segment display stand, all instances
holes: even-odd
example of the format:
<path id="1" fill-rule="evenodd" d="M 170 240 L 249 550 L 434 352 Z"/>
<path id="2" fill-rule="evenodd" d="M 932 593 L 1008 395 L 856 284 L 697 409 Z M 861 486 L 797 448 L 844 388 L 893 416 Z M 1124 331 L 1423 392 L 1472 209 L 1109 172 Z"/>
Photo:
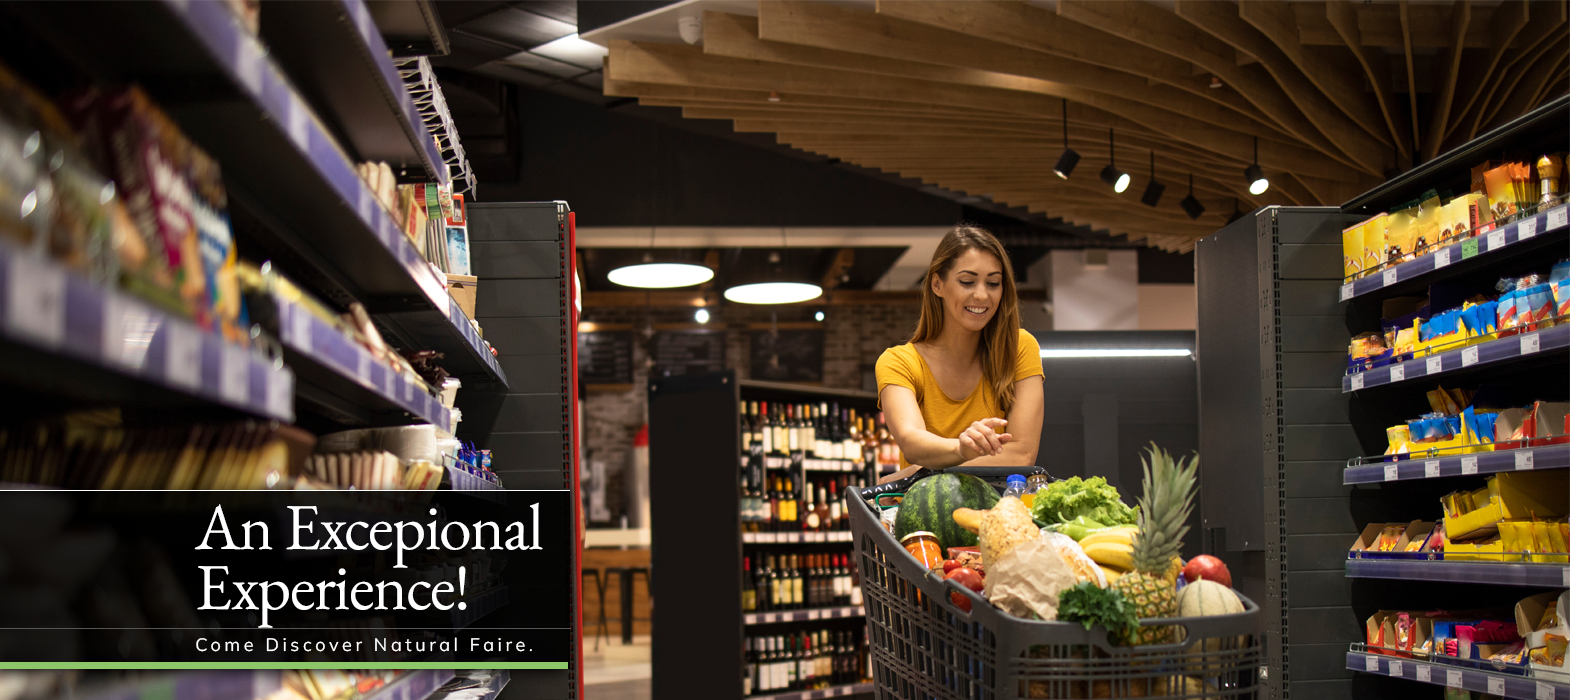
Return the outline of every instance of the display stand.
<path id="1" fill-rule="evenodd" d="M 876 410 L 876 395 L 870 392 L 826 389 L 771 382 L 737 380 L 734 371 L 658 378 L 649 383 L 650 486 L 653 545 L 653 624 L 658 643 L 653 646 L 653 699 L 743 698 L 744 638 L 756 634 L 783 634 L 802 629 L 855 629 L 864 625 L 861 609 L 840 607 L 747 614 L 742 611 L 743 556 L 807 553 L 851 553 L 851 542 L 840 532 L 743 532 L 738 484 L 738 457 L 741 453 L 740 410 L 743 401 L 798 403 L 836 402 L 859 412 Z M 816 690 L 751 696 L 795 700 L 871 693 L 871 684 L 852 684 Z M 696 556 L 707 571 L 724 572 L 700 585 L 680 573 L 688 569 Z M 796 466 L 790 478 L 808 479 L 806 470 Z"/>

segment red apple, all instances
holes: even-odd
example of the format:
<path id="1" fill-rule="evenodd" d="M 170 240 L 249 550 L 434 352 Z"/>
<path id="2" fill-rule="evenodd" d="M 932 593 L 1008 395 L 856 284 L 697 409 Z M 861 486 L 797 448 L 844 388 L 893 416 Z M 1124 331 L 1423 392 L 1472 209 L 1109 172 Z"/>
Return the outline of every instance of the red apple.
<path id="1" fill-rule="evenodd" d="M 1192 583 L 1201 579 L 1221 584 L 1230 588 L 1232 584 L 1230 573 L 1225 564 L 1219 558 L 1209 555 L 1198 555 L 1189 561 L 1182 571 L 1185 581 Z"/>

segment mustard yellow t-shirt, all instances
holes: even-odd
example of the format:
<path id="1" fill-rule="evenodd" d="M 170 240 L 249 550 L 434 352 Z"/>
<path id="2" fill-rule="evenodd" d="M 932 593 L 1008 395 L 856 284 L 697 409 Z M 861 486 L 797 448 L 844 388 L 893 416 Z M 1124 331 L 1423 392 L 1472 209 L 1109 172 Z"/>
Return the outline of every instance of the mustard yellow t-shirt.
<path id="1" fill-rule="evenodd" d="M 875 370 L 879 394 L 887 385 L 905 386 L 915 394 L 927 430 L 938 436 L 948 438 L 956 437 L 974 422 L 989 417 L 1006 418 L 998 404 L 995 390 L 983 378 L 968 396 L 959 401 L 952 400 L 940 388 L 928 365 L 913 345 L 908 343 L 886 349 L 877 362 Z M 1029 332 L 1020 329 L 1014 381 L 1044 375 L 1038 342 Z M 902 455 L 901 467 L 910 466 Z"/>

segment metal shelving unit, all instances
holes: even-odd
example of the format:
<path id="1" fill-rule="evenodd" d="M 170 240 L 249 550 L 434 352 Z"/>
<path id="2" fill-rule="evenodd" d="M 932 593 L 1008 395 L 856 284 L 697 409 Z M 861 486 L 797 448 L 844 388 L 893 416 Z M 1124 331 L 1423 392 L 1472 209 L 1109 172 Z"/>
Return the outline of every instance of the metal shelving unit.
<path id="1" fill-rule="evenodd" d="M 841 606 L 835 607 L 765 613 L 748 613 L 743 615 L 743 624 L 750 626 L 755 625 L 810 621 L 864 616 L 863 609 L 859 606 Z"/>
<path id="2" fill-rule="evenodd" d="M 1430 273 L 1453 266 L 1460 270 L 1500 258 L 1500 251 L 1518 251 L 1539 243 L 1546 245 L 1556 242 L 1562 243 L 1566 233 L 1570 207 L 1562 205 L 1435 250 L 1409 261 L 1385 268 L 1378 273 L 1341 285 L 1340 296 L 1342 301 L 1396 287 L 1405 288 L 1437 276 Z"/>
<path id="3" fill-rule="evenodd" d="M 1570 324 L 1495 339 L 1397 363 L 1384 367 L 1349 374 L 1342 378 L 1343 392 L 1352 392 L 1367 388 L 1424 378 L 1435 378 L 1464 370 L 1489 367 L 1520 360 L 1535 359 L 1552 352 L 1560 352 L 1570 348 Z"/>
<path id="4" fill-rule="evenodd" d="M 1348 485 L 1450 477 L 1513 471 L 1525 469 L 1555 469 L 1570 468 L 1570 445 L 1549 445 L 1538 447 L 1524 447 L 1469 454 L 1452 454 L 1425 456 L 1419 453 L 1391 462 L 1379 462 L 1377 458 L 1368 458 L 1370 462 L 1347 467 L 1343 473 L 1343 484 Z"/>
<path id="5" fill-rule="evenodd" d="M 1350 650 L 1346 655 L 1346 666 L 1348 670 L 1381 675 L 1435 685 L 1522 700 L 1563 700 L 1570 697 L 1570 686 L 1562 681 L 1541 679 L 1471 668 L 1460 668 L 1446 664 L 1438 664 Z"/>
<path id="6" fill-rule="evenodd" d="M 1543 563 L 1468 561 L 1376 559 L 1347 559 L 1346 564 L 1346 576 L 1350 578 L 1370 578 L 1415 580 L 1534 587 L 1570 587 L 1570 565 Z"/>

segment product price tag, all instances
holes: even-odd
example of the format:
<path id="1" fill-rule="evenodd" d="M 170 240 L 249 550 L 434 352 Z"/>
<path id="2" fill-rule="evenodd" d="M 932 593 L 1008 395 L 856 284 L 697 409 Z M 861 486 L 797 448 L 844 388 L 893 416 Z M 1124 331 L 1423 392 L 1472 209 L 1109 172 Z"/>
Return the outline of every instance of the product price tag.
<path id="1" fill-rule="evenodd" d="M 1399 677 L 1403 676 L 1403 663 L 1399 660 L 1392 659 L 1388 661 L 1389 675 L 1393 677 Z"/>
<path id="2" fill-rule="evenodd" d="M 1440 464 L 1439 460 L 1429 460 L 1424 462 L 1425 478 L 1435 478 L 1440 476 Z"/>
<path id="3" fill-rule="evenodd" d="M 1530 451 L 1517 452 L 1514 456 L 1515 470 L 1530 470 L 1534 468 L 1534 453 Z"/>
<path id="4" fill-rule="evenodd" d="M 357 380 L 364 386 L 371 386 L 371 360 L 369 354 L 362 351 L 356 353 L 357 357 L 356 376 Z"/>
<path id="5" fill-rule="evenodd" d="M 287 129 L 289 137 L 299 148 L 302 152 L 309 153 L 309 115 L 300 99 L 296 96 L 290 95 L 287 104 Z"/>
<path id="6" fill-rule="evenodd" d="M 65 305 L 66 277 L 60 269 L 23 255 L 16 255 L 9 258 L 6 311 L 8 331 L 48 348 L 57 348 L 63 343 L 65 331 Z"/>
<path id="7" fill-rule="evenodd" d="M 288 328 L 289 336 L 286 340 L 292 345 L 307 353 L 314 351 L 312 332 L 312 318 L 309 312 L 299 306 L 289 306 Z"/>
<path id="8" fill-rule="evenodd" d="M 807 620 L 818 620 L 821 616 L 821 612 L 815 609 L 807 611 Z"/>
<path id="9" fill-rule="evenodd" d="M 1399 472 L 1397 464 L 1388 464 L 1384 466 L 1384 481 L 1393 481 L 1399 479 Z"/>
<path id="10" fill-rule="evenodd" d="M 249 374 L 250 364 L 248 351 L 224 342 L 221 347 L 220 360 L 219 392 L 222 399 L 233 404 L 246 405 L 249 401 Z"/>
<path id="11" fill-rule="evenodd" d="M 1367 655 L 1365 658 L 1365 669 L 1367 672 L 1374 673 L 1378 672 L 1379 668 L 1378 657 L 1373 655 Z"/>
<path id="12" fill-rule="evenodd" d="M 1364 375 L 1360 372 L 1351 375 L 1350 382 L 1351 390 L 1356 391 L 1361 390 L 1364 386 Z"/>
<path id="13" fill-rule="evenodd" d="M 1519 221 L 1517 228 L 1517 233 L 1518 241 L 1522 241 L 1535 236 L 1537 229 L 1537 220 L 1534 218 Z"/>
<path id="14" fill-rule="evenodd" d="M 1540 348 L 1540 341 L 1538 333 L 1530 333 L 1520 336 L 1520 354 L 1525 355 L 1539 352 Z"/>
<path id="15" fill-rule="evenodd" d="M 1536 700 L 1555 700 L 1556 696 L 1554 687 L 1542 681 L 1536 681 Z"/>
<path id="16" fill-rule="evenodd" d="M 1499 250 L 1505 246 L 1505 229 L 1498 229 L 1487 234 L 1488 251 L 1492 251 Z"/>
<path id="17" fill-rule="evenodd" d="M 1562 585 L 1565 586 L 1570 587 L 1570 567 L 1566 567 L 1562 569 Z"/>
<path id="18" fill-rule="evenodd" d="M 292 393 L 293 381 L 293 374 L 286 371 L 273 371 L 268 378 L 266 405 L 266 409 L 269 415 L 285 419 L 293 419 L 293 397 Z"/>
<path id="19" fill-rule="evenodd" d="M 403 399 L 405 403 L 409 403 L 413 401 L 414 395 L 414 384 L 406 379 L 403 382 Z"/>
<path id="20" fill-rule="evenodd" d="M 127 301 L 115 294 L 107 294 L 103 299 L 100 344 L 100 355 L 105 362 L 117 366 L 128 366 L 126 355 L 124 350 L 127 324 Z"/>
<path id="21" fill-rule="evenodd" d="M 1393 383 L 1396 382 L 1403 381 L 1405 377 L 1404 374 L 1404 365 L 1399 364 L 1393 365 L 1389 368 L 1389 381 Z"/>
<path id="22" fill-rule="evenodd" d="M 1461 354 L 1462 360 L 1462 367 L 1466 367 L 1475 364 L 1479 361 L 1479 349 L 1475 346 L 1463 349 Z"/>
<path id="23" fill-rule="evenodd" d="M 1463 240 L 1461 256 L 1462 260 L 1468 259 L 1477 255 L 1479 251 L 1479 239 L 1475 237 Z"/>
<path id="24" fill-rule="evenodd" d="M 1462 672 L 1459 670 L 1446 670 L 1446 679 L 1445 686 L 1453 688 L 1462 688 Z"/>
<path id="25" fill-rule="evenodd" d="M 1397 268 L 1392 267 L 1382 271 L 1382 286 L 1390 286 L 1395 284 L 1398 280 Z"/>
<path id="26" fill-rule="evenodd" d="M 1423 682 L 1432 682 L 1431 677 L 1432 667 L 1425 664 L 1415 664 L 1416 674 L 1416 680 Z"/>
<path id="27" fill-rule="evenodd" d="M 254 97 L 260 97 L 262 93 L 263 73 L 263 57 L 259 48 L 254 40 L 242 35 L 237 37 L 235 44 L 235 71 L 240 84 Z"/>
<path id="28" fill-rule="evenodd" d="M 777 619 L 777 615 L 773 613 L 768 613 L 763 616 L 763 623 L 774 623 Z"/>
<path id="29" fill-rule="evenodd" d="M 381 373 L 383 384 L 383 391 L 386 396 L 395 396 L 395 385 L 396 375 L 394 370 L 389 367 L 383 367 Z"/>
<path id="30" fill-rule="evenodd" d="M 1492 695 L 1501 696 L 1505 695 L 1505 682 L 1503 678 L 1493 677 L 1491 676 L 1487 678 L 1487 692 Z"/>
<path id="31" fill-rule="evenodd" d="M 357 204 L 356 209 L 358 215 L 361 220 L 368 223 L 372 222 L 372 210 L 373 196 L 369 188 L 362 183 L 358 190 Z"/>
<path id="32" fill-rule="evenodd" d="M 1476 455 L 1469 455 L 1461 457 L 1461 471 L 1463 475 L 1472 475 L 1478 473 L 1478 459 Z"/>
<path id="33" fill-rule="evenodd" d="M 1444 248 L 1437 251 L 1434 255 L 1434 268 L 1437 269 L 1450 265 L 1451 252 L 1451 248 Z"/>
<path id="34" fill-rule="evenodd" d="M 1349 299 L 1353 296 L 1353 291 L 1354 283 L 1346 283 L 1341 286 L 1340 291 L 1340 300 L 1345 301 Z"/>
<path id="35" fill-rule="evenodd" d="M 201 336 L 195 329 L 178 322 L 166 323 L 164 328 L 166 336 L 165 342 L 166 348 L 164 374 L 167 380 L 172 384 L 194 390 L 201 384 Z"/>
<path id="36" fill-rule="evenodd" d="M 1425 364 L 1425 374 L 1436 374 L 1442 372 L 1442 356 L 1435 355 L 1427 358 Z"/>
<path id="37" fill-rule="evenodd" d="M 1548 213 L 1546 223 L 1545 230 L 1555 229 L 1566 226 L 1570 219 L 1570 209 L 1563 207 L 1557 209 Z"/>

